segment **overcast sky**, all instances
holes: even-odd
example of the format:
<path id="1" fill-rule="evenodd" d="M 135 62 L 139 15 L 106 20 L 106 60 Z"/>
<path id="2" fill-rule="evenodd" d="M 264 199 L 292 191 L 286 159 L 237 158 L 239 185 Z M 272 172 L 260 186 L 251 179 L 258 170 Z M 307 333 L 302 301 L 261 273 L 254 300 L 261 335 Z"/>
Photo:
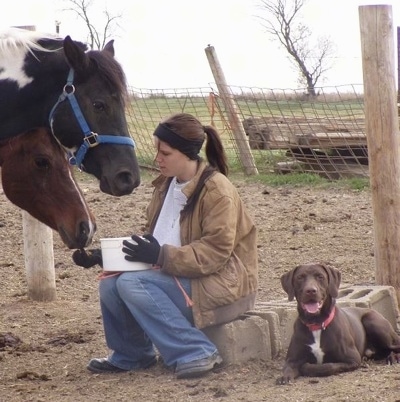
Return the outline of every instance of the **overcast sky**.
<path id="1" fill-rule="evenodd" d="M 297 73 L 287 59 L 286 53 L 266 33 L 258 16 L 263 15 L 259 0 L 140 0 L 93 0 L 97 6 L 100 24 L 101 11 L 107 7 L 112 14 L 122 13 L 121 28 L 115 35 L 116 58 L 122 63 L 130 85 L 137 88 L 165 89 L 170 88 L 193 88 L 207 86 L 214 81 L 204 50 L 209 44 L 214 47 L 228 83 L 235 86 L 270 88 L 297 88 Z M 333 66 L 322 85 L 362 84 L 361 48 L 359 30 L 359 6 L 371 4 L 392 4 L 395 40 L 396 27 L 400 25 L 400 0 L 383 2 L 366 0 L 308 0 L 304 13 L 304 23 L 311 28 L 316 36 L 323 35 L 328 36 L 337 48 Z M 61 0 L 11 0 L 0 15 L 0 29 L 15 25 L 35 25 L 38 31 L 55 32 L 55 20 L 61 21 L 60 32 L 62 36 L 69 35 L 74 39 L 86 41 L 85 30 L 77 18 L 62 10 L 66 3 Z"/>

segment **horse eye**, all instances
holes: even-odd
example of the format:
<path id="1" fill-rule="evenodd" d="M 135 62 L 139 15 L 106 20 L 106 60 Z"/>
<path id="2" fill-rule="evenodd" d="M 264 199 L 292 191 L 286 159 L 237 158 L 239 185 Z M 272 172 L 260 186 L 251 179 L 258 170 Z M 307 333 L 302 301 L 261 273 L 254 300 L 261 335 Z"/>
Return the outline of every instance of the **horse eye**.
<path id="1" fill-rule="evenodd" d="M 39 157 L 35 159 L 36 168 L 37 166 L 40 169 L 48 169 L 50 166 L 49 160 L 47 158 L 43 157 Z"/>
<path id="2" fill-rule="evenodd" d="M 93 103 L 93 107 L 94 107 L 96 111 L 104 111 L 105 109 L 105 104 L 103 102 L 99 101 L 94 101 Z"/>

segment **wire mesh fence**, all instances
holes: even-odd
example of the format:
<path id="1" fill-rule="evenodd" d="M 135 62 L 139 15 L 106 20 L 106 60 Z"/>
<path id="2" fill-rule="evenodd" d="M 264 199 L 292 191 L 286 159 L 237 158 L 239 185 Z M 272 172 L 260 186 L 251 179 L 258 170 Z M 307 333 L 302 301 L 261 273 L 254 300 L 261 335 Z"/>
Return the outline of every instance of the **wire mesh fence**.
<path id="1" fill-rule="evenodd" d="M 347 177 L 368 177 L 368 166 L 367 143 L 365 132 L 362 84 L 337 87 L 320 87 L 316 98 L 309 98 L 303 90 L 271 89 L 244 87 L 228 87 L 236 106 L 235 110 L 246 134 L 242 140 L 248 142 L 252 160 L 260 173 L 274 172 L 283 174 L 291 172 L 316 173 L 331 179 Z M 127 109 L 127 116 L 131 133 L 137 144 L 137 154 L 143 166 L 154 167 L 154 151 L 152 134 L 160 120 L 173 113 L 184 112 L 193 114 L 204 124 L 211 124 L 218 129 L 225 147 L 231 168 L 244 168 L 237 136 L 234 135 L 227 108 L 217 90 L 211 87 L 176 89 L 144 89 L 130 88 L 130 102 Z"/>

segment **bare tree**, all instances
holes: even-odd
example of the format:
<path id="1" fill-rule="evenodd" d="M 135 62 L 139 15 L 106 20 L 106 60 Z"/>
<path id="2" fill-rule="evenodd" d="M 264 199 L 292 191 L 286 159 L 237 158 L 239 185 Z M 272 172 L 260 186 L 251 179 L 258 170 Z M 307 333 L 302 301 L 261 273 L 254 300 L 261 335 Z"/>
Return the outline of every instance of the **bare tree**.
<path id="1" fill-rule="evenodd" d="M 105 45 L 114 34 L 117 27 L 119 27 L 118 22 L 122 18 L 122 14 L 112 15 L 107 9 L 103 10 L 103 17 L 102 26 L 101 28 L 100 23 L 96 22 L 96 26 L 93 22 L 94 20 L 91 12 L 95 5 L 95 0 L 63 0 L 70 5 L 65 11 L 73 12 L 83 21 L 87 28 L 88 32 L 88 45 L 93 49 L 103 49 Z"/>
<path id="2" fill-rule="evenodd" d="M 324 73 L 332 67 L 331 57 L 334 53 L 334 44 L 327 38 L 319 38 L 317 42 L 314 46 L 310 46 L 312 34 L 311 30 L 305 25 L 298 21 L 301 16 L 301 10 L 308 0 L 261 0 L 260 6 L 267 13 L 266 17 L 259 16 L 263 22 L 263 25 L 268 33 L 274 36 L 287 51 L 290 59 L 298 70 L 300 75 L 300 82 L 307 87 L 307 95 L 315 97 L 317 95 L 316 88 L 318 81 L 322 78 Z"/>

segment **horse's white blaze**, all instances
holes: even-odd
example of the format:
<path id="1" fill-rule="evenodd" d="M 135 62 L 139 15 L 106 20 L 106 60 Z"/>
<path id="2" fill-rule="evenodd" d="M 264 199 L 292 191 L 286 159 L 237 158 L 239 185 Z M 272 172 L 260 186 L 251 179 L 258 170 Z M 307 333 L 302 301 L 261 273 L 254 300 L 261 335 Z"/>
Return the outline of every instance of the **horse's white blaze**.
<path id="1" fill-rule="evenodd" d="M 77 184 L 72 175 L 71 171 L 69 171 L 69 178 L 71 181 L 80 199 L 81 203 L 83 206 L 87 216 L 87 220 L 89 223 L 89 227 L 88 242 L 93 238 L 95 231 L 95 223 L 92 221 L 88 206 Z"/>
<path id="2" fill-rule="evenodd" d="M 317 331 L 312 331 L 314 338 L 314 343 L 309 345 L 310 348 L 312 353 L 315 357 L 317 361 L 317 364 L 322 364 L 323 362 L 324 353 L 322 349 L 320 344 L 321 342 L 321 330 L 315 330 Z"/>

